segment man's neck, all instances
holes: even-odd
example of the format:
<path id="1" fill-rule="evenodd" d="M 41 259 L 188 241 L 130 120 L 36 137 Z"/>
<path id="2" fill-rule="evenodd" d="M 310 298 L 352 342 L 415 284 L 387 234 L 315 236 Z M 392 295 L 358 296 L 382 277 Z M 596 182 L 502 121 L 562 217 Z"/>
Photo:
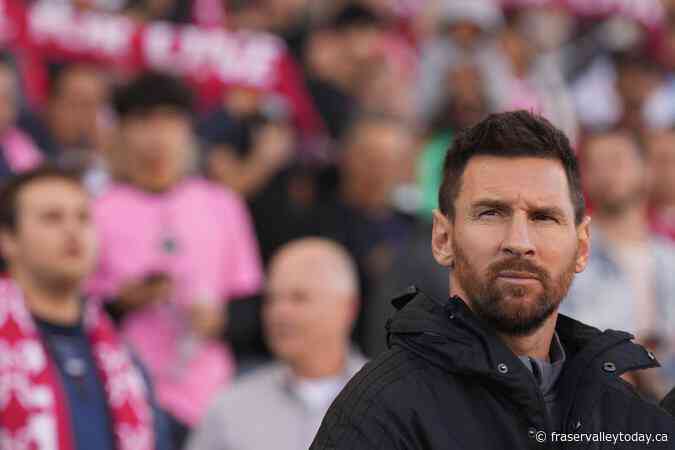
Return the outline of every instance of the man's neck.
<path id="1" fill-rule="evenodd" d="M 557 312 L 547 319 L 542 326 L 531 335 L 523 336 L 515 336 L 498 333 L 500 337 L 516 356 L 526 356 L 545 361 L 550 361 L 550 350 L 558 314 Z"/>
<path id="2" fill-rule="evenodd" d="M 601 229 L 603 234 L 608 240 L 619 243 L 641 242 L 647 239 L 649 234 L 646 207 L 645 205 L 637 205 L 619 214 L 606 214 L 599 210 L 593 215 L 593 222 Z"/>
<path id="3" fill-rule="evenodd" d="M 306 358 L 300 361 L 290 363 L 294 375 L 299 378 L 312 379 L 318 379 L 339 376 L 345 372 L 347 365 L 347 345 L 343 348 L 327 349 L 324 351 Z"/>
<path id="4" fill-rule="evenodd" d="M 341 187 L 340 196 L 341 194 L 341 201 L 346 205 L 365 214 L 369 217 L 387 217 L 390 213 L 390 209 L 387 202 L 381 198 L 376 198 L 371 195 L 366 195 L 349 185 L 347 183 Z"/>
<path id="5" fill-rule="evenodd" d="M 30 313 L 42 320 L 57 325 L 75 325 L 80 321 L 82 308 L 79 288 L 78 284 L 57 286 L 48 286 L 47 283 L 40 283 L 33 277 L 29 274 L 20 270 L 13 270 L 11 273 L 12 277 L 22 291 L 26 306 Z"/>

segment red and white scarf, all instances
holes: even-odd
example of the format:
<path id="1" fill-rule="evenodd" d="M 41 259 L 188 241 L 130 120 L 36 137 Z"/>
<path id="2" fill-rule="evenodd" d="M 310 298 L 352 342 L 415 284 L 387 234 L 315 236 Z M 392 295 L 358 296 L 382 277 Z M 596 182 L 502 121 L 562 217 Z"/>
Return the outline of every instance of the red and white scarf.
<path id="1" fill-rule="evenodd" d="M 75 438 L 72 434 L 67 399 L 56 365 L 47 352 L 30 314 L 26 308 L 19 288 L 11 280 L 0 280 L 0 449 L 5 450 L 75 450 Z M 140 372 L 134 365 L 128 352 L 116 333 L 112 325 L 99 308 L 92 303 L 87 305 L 84 320 L 84 325 L 106 394 L 114 431 L 117 450 L 154 450 L 153 417 L 147 398 L 146 384 Z"/>

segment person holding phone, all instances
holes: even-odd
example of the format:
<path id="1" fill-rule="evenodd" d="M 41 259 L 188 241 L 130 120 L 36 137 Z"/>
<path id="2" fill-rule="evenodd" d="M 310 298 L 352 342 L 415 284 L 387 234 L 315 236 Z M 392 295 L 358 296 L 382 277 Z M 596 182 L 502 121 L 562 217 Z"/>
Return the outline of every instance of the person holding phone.
<path id="1" fill-rule="evenodd" d="M 124 334 L 156 380 L 159 402 L 173 417 L 178 442 L 185 437 L 188 430 L 201 419 L 213 394 L 227 384 L 234 372 L 234 362 L 228 347 L 221 339 L 226 317 L 226 305 L 229 300 L 253 294 L 261 287 L 262 275 L 257 243 L 246 206 L 238 194 L 222 186 L 189 174 L 195 157 L 191 112 L 191 92 L 178 80 L 169 76 L 150 73 L 143 75 L 118 89 L 112 99 L 119 118 L 118 144 L 110 158 L 116 181 L 95 203 L 94 218 L 101 242 L 100 259 L 89 286 L 92 294 L 106 299 L 122 314 L 121 325 Z"/>

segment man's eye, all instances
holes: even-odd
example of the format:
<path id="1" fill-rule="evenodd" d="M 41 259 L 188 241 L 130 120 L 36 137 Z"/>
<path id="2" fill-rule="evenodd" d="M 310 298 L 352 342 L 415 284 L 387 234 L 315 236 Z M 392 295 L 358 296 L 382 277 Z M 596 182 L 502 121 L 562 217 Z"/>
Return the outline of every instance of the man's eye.
<path id="1" fill-rule="evenodd" d="M 47 213 L 42 215 L 42 220 L 47 223 L 55 223 L 59 222 L 62 218 L 62 214 L 61 214 L 57 212 L 49 212 Z"/>
<path id="2" fill-rule="evenodd" d="M 487 217 L 495 217 L 499 215 L 499 212 L 496 210 L 486 210 L 488 211 L 483 211 L 479 213 L 478 217 L 482 218 Z"/>
<path id="3" fill-rule="evenodd" d="M 553 222 L 558 223 L 558 221 L 555 217 L 548 215 L 536 215 L 532 218 L 536 221 Z"/>

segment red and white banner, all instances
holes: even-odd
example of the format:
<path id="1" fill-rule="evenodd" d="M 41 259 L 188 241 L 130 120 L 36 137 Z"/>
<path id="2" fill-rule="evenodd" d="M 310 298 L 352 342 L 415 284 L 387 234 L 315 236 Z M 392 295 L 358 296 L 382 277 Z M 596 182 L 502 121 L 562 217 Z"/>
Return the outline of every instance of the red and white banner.
<path id="1" fill-rule="evenodd" d="M 25 9 L 18 0 L 0 0 L 0 46 L 20 54 L 30 98 L 37 103 L 43 100 L 46 90 L 46 75 L 39 73 L 47 64 L 74 61 L 95 63 L 117 71 L 130 72 L 149 69 L 167 72 L 183 77 L 195 87 L 204 108 L 221 104 L 227 89 L 234 87 L 251 88 L 279 96 L 286 101 L 293 119 L 300 130 L 306 134 L 314 134 L 322 130 L 322 123 L 312 103 L 297 65 L 281 39 L 271 34 L 259 32 L 231 32 L 221 28 L 171 24 L 167 22 L 138 23 L 123 15 L 91 11 L 78 11 L 66 4 L 45 0 L 39 1 Z"/>

